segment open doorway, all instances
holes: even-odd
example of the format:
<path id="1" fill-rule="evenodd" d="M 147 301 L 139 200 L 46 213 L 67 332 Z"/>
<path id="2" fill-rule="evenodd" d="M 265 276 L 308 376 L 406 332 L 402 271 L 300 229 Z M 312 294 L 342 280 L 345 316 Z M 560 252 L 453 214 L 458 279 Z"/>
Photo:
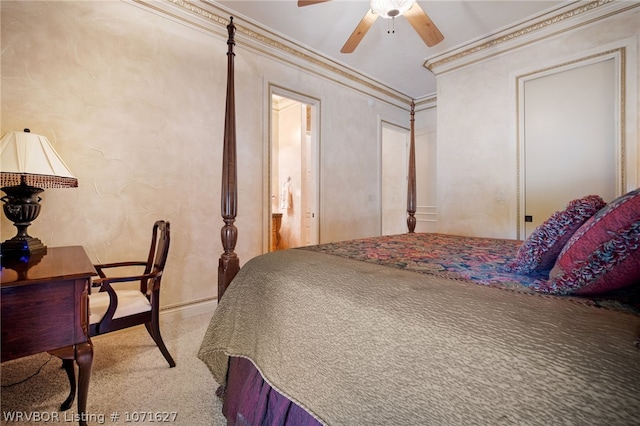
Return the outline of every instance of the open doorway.
<path id="1" fill-rule="evenodd" d="M 273 88 L 271 94 L 271 103 L 270 126 L 271 131 L 270 150 L 269 195 L 270 202 L 269 215 L 269 252 L 289 248 L 317 244 L 319 240 L 318 191 L 319 182 L 318 173 L 318 101 L 281 89 Z"/>

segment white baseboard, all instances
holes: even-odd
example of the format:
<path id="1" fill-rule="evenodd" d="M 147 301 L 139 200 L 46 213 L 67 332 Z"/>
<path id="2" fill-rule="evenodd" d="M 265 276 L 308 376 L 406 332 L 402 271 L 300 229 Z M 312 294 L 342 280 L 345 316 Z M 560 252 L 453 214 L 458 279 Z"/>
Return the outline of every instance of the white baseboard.
<path id="1" fill-rule="evenodd" d="M 164 320 L 183 319 L 197 315 L 204 314 L 213 314 L 217 306 L 217 299 L 215 298 L 204 300 L 171 307 L 163 308 L 160 310 L 160 314 L 163 319 Z"/>

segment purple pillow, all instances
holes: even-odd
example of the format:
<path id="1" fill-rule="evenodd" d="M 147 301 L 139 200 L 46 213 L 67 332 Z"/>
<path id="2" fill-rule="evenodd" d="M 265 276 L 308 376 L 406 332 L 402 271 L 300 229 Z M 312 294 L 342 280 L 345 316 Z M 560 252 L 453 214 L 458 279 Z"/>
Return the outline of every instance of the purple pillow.
<path id="1" fill-rule="evenodd" d="M 520 246 L 513 261 L 506 265 L 507 271 L 525 274 L 551 270 L 560 252 L 572 235 L 591 217 L 606 205 L 602 198 L 596 195 L 590 195 L 569 202 L 565 210 L 556 212 L 542 224 L 538 226 L 525 242 Z"/>
<path id="2" fill-rule="evenodd" d="M 640 282 L 640 187 L 614 200 L 588 220 L 570 239 L 562 250 L 550 274 L 549 281 L 536 284 L 534 289 L 543 292 L 561 294 L 595 295 L 623 288 Z"/>

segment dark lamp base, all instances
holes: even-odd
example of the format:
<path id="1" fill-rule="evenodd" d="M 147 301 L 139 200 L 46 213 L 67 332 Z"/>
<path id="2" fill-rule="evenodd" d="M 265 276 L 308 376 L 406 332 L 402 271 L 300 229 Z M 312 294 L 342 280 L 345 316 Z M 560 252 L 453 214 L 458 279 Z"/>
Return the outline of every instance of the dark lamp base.
<path id="1" fill-rule="evenodd" d="M 27 233 L 27 229 L 38 216 L 41 208 L 39 195 L 43 189 L 27 185 L 23 180 L 20 185 L 13 186 L 9 186 L 1 188 L 7 195 L 1 198 L 0 201 L 4 202 L 3 209 L 6 217 L 11 221 L 17 229 L 17 233 L 14 237 L 3 242 L 0 249 L 4 259 L 11 258 L 25 258 L 46 251 L 46 247 L 38 238 L 32 237 Z"/>
<path id="2" fill-rule="evenodd" d="M 4 259 L 9 258 L 17 258 L 39 254 L 42 252 L 46 252 L 46 246 L 42 243 L 40 239 L 28 236 L 27 238 L 22 238 L 16 237 L 7 240 L 1 244 L 0 251 Z"/>

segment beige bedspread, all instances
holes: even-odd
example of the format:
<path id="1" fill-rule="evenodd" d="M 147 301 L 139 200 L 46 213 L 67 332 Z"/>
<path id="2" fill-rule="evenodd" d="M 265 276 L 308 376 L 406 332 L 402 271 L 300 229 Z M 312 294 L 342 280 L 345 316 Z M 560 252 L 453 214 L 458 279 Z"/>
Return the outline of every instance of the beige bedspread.
<path id="1" fill-rule="evenodd" d="M 640 420 L 640 350 L 633 344 L 640 334 L 640 316 L 597 308 L 553 297 L 530 295 L 463 282 L 443 279 L 327 255 L 296 249 L 257 256 L 243 267 L 221 300 L 198 353 L 219 383 L 225 383 L 228 355 L 250 358 L 271 385 L 328 425 L 592 425 L 637 425 Z"/>

